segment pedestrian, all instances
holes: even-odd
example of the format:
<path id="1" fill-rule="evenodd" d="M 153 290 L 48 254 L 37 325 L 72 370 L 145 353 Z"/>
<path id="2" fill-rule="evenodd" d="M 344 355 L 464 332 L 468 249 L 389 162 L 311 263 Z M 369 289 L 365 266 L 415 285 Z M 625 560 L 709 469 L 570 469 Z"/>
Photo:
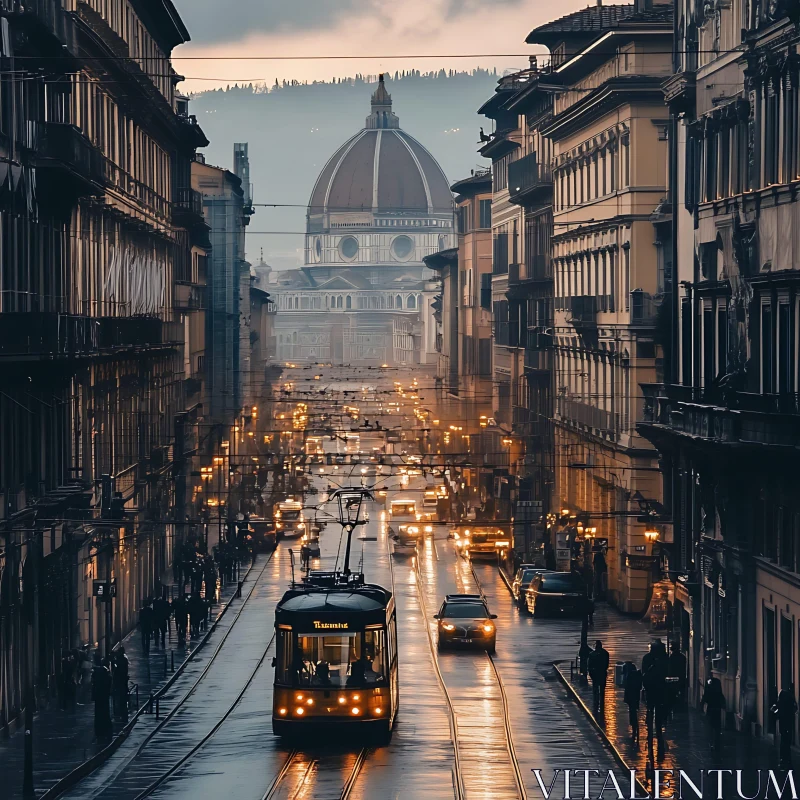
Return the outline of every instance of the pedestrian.
<path id="1" fill-rule="evenodd" d="M 203 560 L 205 595 L 207 601 L 212 605 L 216 602 L 217 590 L 217 572 L 212 558 L 207 554 Z"/>
<path id="2" fill-rule="evenodd" d="M 632 741 L 638 744 L 639 740 L 639 710 L 642 687 L 642 675 L 633 662 L 627 661 L 623 669 L 624 693 L 624 702 L 628 707 Z"/>
<path id="3" fill-rule="evenodd" d="M 587 661 L 588 672 L 592 683 L 593 693 L 593 701 L 595 713 L 599 713 L 604 705 L 605 689 L 610 660 L 610 656 L 607 650 L 603 648 L 601 640 L 596 640 L 595 647 Z"/>
<path id="4" fill-rule="evenodd" d="M 654 735 L 660 749 L 663 745 L 663 729 L 668 707 L 666 682 L 667 674 L 667 664 L 666 659 L 660 657 L 659 649 L 656 645 L 655 650 L 644 657 L 642 671 L 642 685 L 645 691 L 646 711 L 646 722 L 648 738 L 648 749 L 652 749 L 652 742 Z M 652 654 L 653 658 L 648 659 Z"/>
<path id="5" fill-rule="evenodd" d="M 113 668 L 112 675 L 113 701 L 114 709 L 117 716 L 127 720 L 128 704 L 129 660 L 126 654 L 124 646 L 120 646 L 118 650 L 114 653 L 112 664 Z"/>
<path id="6" fill-rule="evenodd" d="M 158 646 L 159 634 L 162 648 L 165 647 L 165 642 L 169 624 L 169 620 L 171 613 L 170 603 L 166 598 L 166 589 L 163 589 L 162 596 L 155 599 L 153 605 L 154 628 L 156 643 Z"/>
<path id="7" fill-rule="evenodd" d="M 88 644 L 80 652 L 79 666 L 80 674 L 80 705 L 85 705 L 91 698 L 91 683 L 93 666 L 91 657 L 89 656 Z"/>
<path id="8" fill-rule="evenodd" d="M 795 723 L 795 718 L 798 708 L 794 693 L 794 684 L 791 683 L 780 691 L 774 711 L 778 723 L 780 738 L 780 767 L 785 768 L 791 768 L 791 748 Z"/>
<path id="9" fill-rule="evenodd" d="M 150 642 L 152 637 L 154 617 L 153 610 L 149 603 L 150 602 L 146 602 L 139 612 L 139 621 L 142 643 L 143 654 L 148 655 L 150 651 Z"/>
<path id="10" fill-rule="evenodd" d="M 205 606 L 201 598 L 199 593 L 195 592 L 191 597 L 189 601 L 189 615 L 191 627 L 191 637 L 199 635 L 200 624 L 206 613 Z"/>
<path id="11" fill-rule="evenodd" d="M 711 730 L 712 748 L 718 755 L 720 751 L 721 743 L 722 716 L 726 707 L 726 703 L 721 683 L 718 678 L 713 677 L 708 679 L 700 704 L 701 710 L 705 710 L 706 717 Z"/>
<path id="12" fill-rule="evenodd" d="M 177 636 L 180 641 L 185 641 L 187 632 L 188 615 L 189 611 L 185 595 L 181 594 L 172 603 L 174 615 L 176 632 Z"/>
<path id="13" fill-rule="evenodd" d="M 605 557 L 602 549 L 598 549 L 593 558 L 594 586 L 593 596 L 598 599 L 602 600 L 605 596 L 604 583 L 604 579 L 608 569 Z"/>
<path id="14" fill-rule="evenodd" d="M 92 699 L 94 703 L 94 727 L 96 739 L 101 742 L 110 738 L 113 731 L 109 703 L 111 693 L 112 679 L 107 665 L 98 651 L 94 657 L 94 666 L 92 670 Z"/>
<path id="15" fill-rule="evenodd" d="M 61 663 L 60 686 L 61 708 L 66 711 L 75 711 L 76 687 L 76 676 L 77 664 L 73 653 L 68 651 L 63 654 Z"/>
<path id="16" fill-rule="evenodd" d="M 669 656 L 668 671 L 669 677 L 677 679 L 672 685 L 672 698 L 671 707 L 684 702 L 687 679 L 687 661 L 685 656 L 680 650 L 680 646 L 678 642 L 673 642 L 671 648 L 671 652 Z"/>

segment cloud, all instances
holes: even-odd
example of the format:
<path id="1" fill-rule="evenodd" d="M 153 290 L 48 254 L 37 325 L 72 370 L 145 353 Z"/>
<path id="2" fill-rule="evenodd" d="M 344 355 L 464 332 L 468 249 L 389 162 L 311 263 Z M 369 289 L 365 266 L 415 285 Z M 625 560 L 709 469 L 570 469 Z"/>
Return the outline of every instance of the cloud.
<path id="1" fill-rule="evenodd" d="M 373 0 L 269 0 L 232 0 L 225 11 L 221 11 L 219 0 L 176 0 L 176 6 L 190 32 L 193 41 L 200 43 L 235 41 L 254 33 L 272 33 L 282 31 L 308 30 L 324 28 L 338 23 L 348 15 L 356 13 L 375 13 Z"/>

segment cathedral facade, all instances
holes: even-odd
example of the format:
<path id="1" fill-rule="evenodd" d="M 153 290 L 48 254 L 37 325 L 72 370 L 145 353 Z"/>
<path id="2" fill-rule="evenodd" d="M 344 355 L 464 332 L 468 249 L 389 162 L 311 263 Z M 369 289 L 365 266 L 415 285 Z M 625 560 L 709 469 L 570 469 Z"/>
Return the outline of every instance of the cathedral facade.
<path id="1" fill-rule="evenodd" d="M 443 171 L 428 150 L 401 129 L 381 75 L 364 128 L 339 147 L 325 165 L 314 186 L 307 211 L 304 268 L 272 273 L 270 291 L 277 304 L 275 331 L 278 359 L 291 362 L 314 362 L 376 366 L 435 362 L 435 325 L 432 306 L 439 289 L 433 273 L 422 262 L 424 256 L 454 246 L 456 239 L 453 197 Z"/>

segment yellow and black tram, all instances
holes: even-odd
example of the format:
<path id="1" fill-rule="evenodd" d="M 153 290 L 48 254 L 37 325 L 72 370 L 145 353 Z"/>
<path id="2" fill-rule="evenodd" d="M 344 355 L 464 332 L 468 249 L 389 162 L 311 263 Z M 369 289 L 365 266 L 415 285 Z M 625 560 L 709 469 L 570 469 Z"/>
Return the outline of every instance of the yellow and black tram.
<path id="1" fill-rule="evenodd" d="M 398 709 L 399 693 L 395 602 L 391 592 L 378 585 L 365 584 L 361 575 L 344 576 L 340 573 L 311 573 L 302 582 L 285 593 L 276 610 L 276 647 L 273 709 L 273 730 L 276 735 L 287 737 L 318 729 L 329 729 L 338 725 L 367 732 L 375 742 L 388 742 Z"/>

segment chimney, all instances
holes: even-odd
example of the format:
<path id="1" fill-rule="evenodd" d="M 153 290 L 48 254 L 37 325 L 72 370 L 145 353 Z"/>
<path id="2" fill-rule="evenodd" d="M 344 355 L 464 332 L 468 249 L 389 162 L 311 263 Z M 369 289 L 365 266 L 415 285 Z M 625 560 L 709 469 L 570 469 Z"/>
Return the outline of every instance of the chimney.
<path id="1" fill-rule="evenodd" d="M 596 0 L 596 4 L 598 8 L 602 8 L 602 0 Z"/>

